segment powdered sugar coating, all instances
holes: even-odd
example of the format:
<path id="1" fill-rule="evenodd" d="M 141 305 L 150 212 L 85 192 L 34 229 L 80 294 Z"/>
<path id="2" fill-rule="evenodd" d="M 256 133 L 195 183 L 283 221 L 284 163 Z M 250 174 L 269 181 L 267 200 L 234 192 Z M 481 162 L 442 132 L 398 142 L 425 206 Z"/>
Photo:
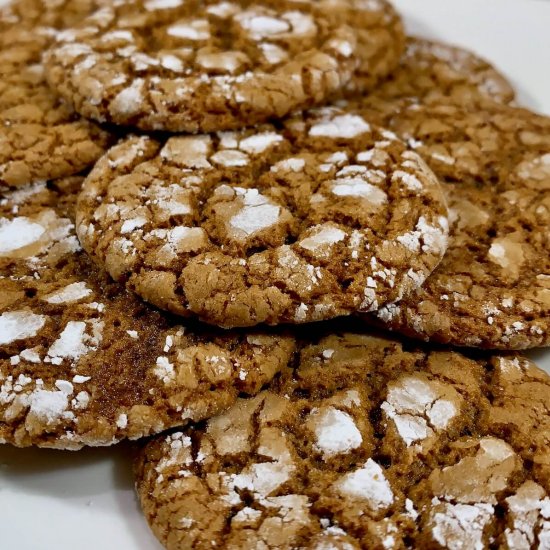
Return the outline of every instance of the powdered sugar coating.
<path id="1" fill-rule="evenodd" d="M 243 207 L 229 221 L 230 228 L 236 232 L 242 238 L 248 238 L 256 233 L 267 229 L 277 224 L 280 218 L 281 208 L 276 205 L 271 203 L 267 197 L 262 196 L 256 189 L 251 190 L 242 190 L 242 196 Z M 241 194 L 237 187 L 237 196 Z"/>
<path id="2" fill-rule="evenodd" d="M 370 131 L 370 125 L 360 116 L 349 114 L 335 116 L 312 125 L 309 131 L 309 135 L 315 137 L 339 138 L 350 139 Z"/>
<path id="3" fill-rule="evenodd" d="M 43 235 L 44 229 L 41 225 L 33 222 L 25 218 L 16 218 L 12 220 L 0 220 L 0 243 L 0 254 L 5 254 L 34 243 Z"/>
<path id="4" fill-rule="evenodd" d="M 365 501 L 368 506 L 374 511 L 383 510 L 389 507 L 394 501 L 394 496 L 390 485 L 384 475 L 382 468 L 375 462 L 372 459 L 368 459 L 364 466 L 354 471 L 347 474 L 335 484 L 334 489 L 346 499 Z"/>
<path id="5" fill-rule="evenodd" d="M 506 499 L 507 506 L 513 522 L 505 531 L 505 536 L 508 547 L 520 550 L 531 548 L 535 542 L 535 537 L 538 532 L 539 548 L 545 548 L 549 541 L 550 531 L 550 498 L 542 487 L 532 481 L 526 481 L 514 494 Z"/>
<path id="6" fill-rule="evenodd" d="M 330 107 L 288 119 L 284 124 L 210 135 L 172 136 L 162 142 L 148 137 L 130 137 L 115 147 L 98 164 L 86 180 L 77 211 L 77 231 L 86 250 L 116 279 L 125 282 L 132 291 L 159 307 L 184 316 L 197 315 L 205 321 L 225 327 L 318 321 L 363 310 L 370 311 L 405 296 L 422 283 L 445 253 L 447 230 L 446 209 L 438 182 L 417 154 L 409 152 L 390 132 L 371 126 L 363 117 Z M 421 186 L 412 190 L 396 173 L 411 175 Z M 182 231 L 182 241 L 169 242 L 175 231 Z M 366 149 L 373 153 L 367 160 L 358 160 Z"/>
<path id="7" fill-rule="evenodd" d="M 485 546 L 482 539 L 484 529 L 491 519 L 494 513 L 494 509 L 491 505 L 483 504 L 472 505 L 444 503 L 440 504 L 436 500 L 432 518 L 433 524 L 432 530 L 434 539 L 442 546 L 451 550 L 460 550 L 466 547 L 476 550 L 482 550 Z"/>
<path id="8" fill-rule="evenodd" d="M 89 296 L 93 291 L 86 286 L 86 282 L 78 282 L 72 283 L 63 288 L 58 291 L 52 293 L 44 298 L 45 301 L 52 304 L 57 304 L 78 301 Z"/>
<path id="9" fill-rule="evenodd" d="M 80 246 L 74 234 L 74 226 L 70 219 L 59 217 L 54 210 L 45 208 L 31 213 L 27 216 L 14 216 L 10 219 L 6 218 L 0 219 L 0 231 L 5 239 L 0 249 L 0 258 L 18 258 L 25 259 L 37 267 L 48 263 L 57 258 L 80 250 Z M 18 205 L 16 212 L 20 210 Z"/>
<path id="10" fill-rule="evenodd" d="M 387 399 L 380 407 L 394 423 L 399 434 L 403 439 L 407 446 L 417 442 L 421 443 L 434 435 L 434 430 L 439 431 L 444 430 L 460 410 L 461 397 L 450 386 L 446 387 L 438 383 L 429 383 L 421 378 L 413 377 L 404 377 L 389 388 Z M 444 396 L 450 396 L 446 400 Z"/>
<path id="11" fill-rule="evenodd" d="M 30 337 L 35 336 L 44 325 L 46 321 L 45 317 L 27 310 L 4 312 L 0 317 L 0 345 L 9 344 L 15 341 Z"/>
<path id="12" fill-rule="evenodd" d="M 355 424 L 352 417 L 347 413 L 332 407 L 324 409 L 312 411 L 308 419 L 308 425 L 315 435 L 315 448 L 319 450 L 325 457 L 330 457 L 344 452 L 348 452 L 352 449 L 359 447 L 362 441 L 361 433 Z"/>
<path id="13" fill-rule="evenodd" d="M 249 3 L 242 0 L 216 3 L 209 1 L 199 5 L 168 0 L 149 1 L 140 0 L 134 3 L 122 2 L 101 9 L 69 32 L 58 33 L 57 40 L 48 57 L 48 77 L 53 86 L 83 115 L 98 121 L 136 126 L 142 129 L 193 132 L 222 130 L 257 124 L 272 118 L 280 118 L 296 110 L 320 104 L 341 91 L 352 78 L 360 77 L 362 88 L 370 87 L 389 73 L 401 54 L 403 32 L 398 15 L 386 2 L 373 5 L 344 0 L 339 3 L 338 17 L 331 17 L 322 5 L 286 0 L 268 5 Z"/>

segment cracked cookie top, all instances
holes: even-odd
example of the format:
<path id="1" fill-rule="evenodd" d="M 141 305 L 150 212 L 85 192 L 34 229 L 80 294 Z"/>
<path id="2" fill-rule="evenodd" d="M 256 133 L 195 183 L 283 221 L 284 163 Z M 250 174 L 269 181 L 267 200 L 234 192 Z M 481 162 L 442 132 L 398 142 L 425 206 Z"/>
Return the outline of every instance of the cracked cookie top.
<path id="1" fill-rule="evenodd" d="M 388 339 L 351 333 L 330 333 L 311 339 L 300 350 L 298 365 L 291 375 L 279 379 L 271 388 L 250 399 L 241 399 L 227 412 L 191 428 L 156 437 L 138 452 L 135 469 L 138 493 L 145 516 L 157 537 L 169 549 L 224 547 L 228 549 L 394 549 L 440 547 L 456 550 L 463 548 L 542 548 L 550 539 L 550 472 L 548 462 L 550 377 L 521 356 L 500 356 L 472 359 L 455 352 L 428 350 Z"/>
<path id="2" fill-rule="evenodd" d="M 455 345 L 505 349 L 518 349 L 550 345 L 550 118 L 521 109 L 478 100 L 473 107 L 460 106 L 447 102 L 426 106 L 410 104 L 383 118 L 385 123 L 421 155 L 439 177 L 449 205 L 450 235 L 449 248 L 442 262 L 422 287 L 400 302 L 382 307 L 376 315 L 386 326 L 412 336 Z"/>
<path id="3" fill-rule="evenodd" d="M 8 3 L 0 8 L 0 28 L 4 31 L 15 24 L 27 27 L 34 25 L 58 29 L 78 24 L 86 17 L 90 15 L 102 5 L 110 4 L 112 0 L 15 0 Z"/>
<path id="4" fill-rule="evenodd" d="M 277 373 L 287 366 L 294 348 L 293 339 L 280 333 L 266 331 L 226 332 L 188 323 L 179 323 L 148 307 L 97 269 L 80 249 L 73 222 L 75 200 L 82 178 L 69 178 L 48 184 L 41 183 L 2 195 L 0 204 L 0 441 L 20 446 L 34 445 L 64 449 L 77 449 L 85 445 L 108 445 L 125 438 L 138 438 L 216 414 L 229 407 L 241 393 L 255 394 Z"/>
<path id="5" fill-rule="evenodd" d="M 0 10 L 0 188 L 17 187 L 50 178 L 59 178 L 76 174 L 94 163 L 105 151 L 112 141 L 109 134 L 94 123 L 83 119 L 64 101 L 58 98 L 45 82 L 42 52 L 52 40 L 58 26 L 78 21 L 92 10 L 92 2 L 73 2 L 54 2 L 24 1 Z"/>
<path id="6" fill-rule="evenodd" d="M 406 44 L 406 48 L 399 65 L 380 86 L 375 89 L 373 96 L 382 100 L 415 99 L 424 102 L 433 102 L 445 97 L 457 103 L 467 104 L 474 98 L 481 96 L 488 97 L 501 103 L 510 103 L 515 98 L 515 91 L 505 76 L 486 61 L 470 51 L 443 43 L 415 37 L 408 37 Z"/>
<path id="7" fill-rule="evenodd" d="M 196 315 L 210 323 L 228 327 L 317 321 L 358 311 L 372 311 L 411 292 L 423 282 L 445 253 L 447 233 L 446 207 L 437 180 L 421 159 L 390 132 L 370 126 L 365 119 L 330 107 L 285 121 L 283 126 L 266 125 L 247 130 L 195 136 L 174 136 L 160 141 L 152 137 L 131 137 L 115 146 L 99 161 L 84 183 L 77 209 L 77 232 L 86 251 L 115 278 L 155 305 L 181 315 Z"/>
<path id="8" fill-rule="evenodd" d="M 272 0 L 263 2 L 204 0 L 122 0 L 100 10 L 75 27 L 59 33 L 48 57 L 48 78 L 53 87 L 83 115 L 101 122 L 107 121 L 152 130 L 203 132 L 242 128 L 325 102 L 343 89 L 356 74 L 362 88 L 371 87 L 394 67 L 402 53 L 403 33 L 396 11 L 384 0 Z"/>

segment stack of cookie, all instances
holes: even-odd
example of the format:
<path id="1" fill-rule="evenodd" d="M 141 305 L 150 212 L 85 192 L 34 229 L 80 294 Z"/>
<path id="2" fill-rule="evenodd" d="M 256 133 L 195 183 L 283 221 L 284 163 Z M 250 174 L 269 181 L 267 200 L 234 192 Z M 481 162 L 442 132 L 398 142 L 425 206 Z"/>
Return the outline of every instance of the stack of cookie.
<path id="1" fill-rule="evenodd" d="M 514 350 L 550 345 L 550 119 L 512 105 L 515 91 L 493 67 L 469 52 L 405 35 L 398 13 L 384 0 L 64 0 L 17 0 L 0 13 L 0 442 L 72 450 L 153 436 L 136 448 L 136 487 L 147 522 L 166 548 L 334 549 L 375 548 L 550 548 L 550 377 Z"/>

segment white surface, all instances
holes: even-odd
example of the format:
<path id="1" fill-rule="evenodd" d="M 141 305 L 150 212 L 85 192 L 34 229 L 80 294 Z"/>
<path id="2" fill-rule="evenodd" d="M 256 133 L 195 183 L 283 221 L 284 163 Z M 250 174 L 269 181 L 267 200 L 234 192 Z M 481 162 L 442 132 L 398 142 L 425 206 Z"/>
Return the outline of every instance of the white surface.
<path id="1" fill-rule="evenodd" d="M 160 548 L 141 517 L 134 495 L 129 448 L 126 444 L 109 449 L 92 449 L 72 453 L 38 450 L 20 450 L 0 445 L 0 548 L 19 550 L 63 550 L 75 548 L 79 550 L 154 550 Z M 547 29 L 550 18 L 550 0 L 395 0 L 395 4 L 405 15 L 409 31 L 441 39 L 473 49 L 486 57 L 502 69 L 520 90 L 519 99 L 523 104 L 550 115 L 550 34 Z M 537 351 L 530 355 L 550 371 L 550 351 Z"/>

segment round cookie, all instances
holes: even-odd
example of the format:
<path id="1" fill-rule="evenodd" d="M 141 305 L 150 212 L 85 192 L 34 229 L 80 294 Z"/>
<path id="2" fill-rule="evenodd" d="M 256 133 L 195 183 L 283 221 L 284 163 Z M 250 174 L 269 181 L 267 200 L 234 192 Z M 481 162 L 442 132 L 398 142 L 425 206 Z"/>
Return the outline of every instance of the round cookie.
<path id="1" fill-rule="evenodd" d="M 193 314 L 210 323 L 228 327 L 318 321 L 358 311 L 374 311 L 389 301 L 398 300 L 420 285 L 439 262 L 446 249 L 447 225 L 446 208 L 438 182 L 417 154 L 409 151 L 392 133 L 370 126 L 363 118 L 331 107 L 286 121 L 284 126 L 265 125 L 252 129 L 214 135 L 176 136 L 159 140 L 152 137 L 131 137 L 111 149 L 96 165 L 84 183 L 77 210 L 77 232 L 86 251 L 114 277 L 154 305 L 184 316 Z"/>
<path id="2" fill-rule="evenodd" d="M 150 308 L 100 272 L 80 249 L 71 219 L 81 178 L 67 178 L 48 185 L 41 183 L 6 194 L 0 201 L 0 383 L 0 442 L 17 445 L 77 449 L 85 445 L 108 445 L 125 438 L 137 438 L 217 414 L 231 405 L 241 393 L 254 394 L 288 364 L 294 348 L 293 338 L 280 333 L 264 331 L 226 332 L 190 323 L 182 324 Z"/>
<path id="3" fill-rule="evenodd" d="M 55 30 L 50 25 L 58 25 L 77 20 L 85 15 L 87 2 L 68 2 L 56 9 L 48 10 L 45 2 L 24 2 L 0 12 L 0 188 L 16 187 L 51 178 L 58 178 L 77 174 L 95 162 L 112 142 L 111 135 L 94 123 L 80 118 L 65 102 L 57 97 L 46 84 L 41 59 L 43 51 L 51 41 Z M 42 4 L 44 8 L 41 14 L 37 13 Z"/>
<path id="4" fill-rule="evenodd" d="M 550 443 L 550 377 L 528 360 L 515 356 L 497 356 L 472 359 L 456 352 L 429 350 L 393 340 L 351 333 L 332 334 L 313 339 L 301 349 L 297 369 L 254 398 L 240 400 L 228 411 L 200 425 L 158 436 L 139 451 L 135 468 L 138 495 L 147 521 L 162 544 L 170 550 L 218 548 L 233 549 L 365 549 L 446 548 L 450 550 L 501 548 L 518 549 L 545 548 L 550 541 L 550 464 L 547 457 Z"/>
<path id="5" fill-rule="evenodd" d="M 509 103 L 514 100 L 515 92 L 508 80 L 486 61 L 470 51 L 443 43 L 415 37 L 408 37 L 406 45 L 406 49 L 396 70 L 392 72 L 386 81 L 376 88 L 372 95 L 382 100 L 415 99 L 422 102 L 436 101 L 444 97 L 449 98 L 458 103 L 467 104 L 477 97 L 484 96 L 501 103 Z"/>
<path id="6" fill-rule="evenodd" d="M 263 2 L 203 0 L 137 0 L 133 2 L 119 2 L 98 11 L 73 29 L 60 33 L 48 56 L 48 78 L 53 87 L 83 115 L 94 120 L 138 127 L 147 130 L 163 130 L 192 133 L 236 129 L 283 117 L 293 111 L 328 102 L 357 74 L 357 87 L 371 88 L 395 67 L 403 50 L 404 36 L 400 19 L 394 9 L 384 0 L 365 1 L 357 0 L 272 0 Z"/>
<path id="7" fill-rule="evenodd" d="M 386 326 L 411 336 L 454 345 L 502 349 L 519 349 L 550 345 L 550 248 L 549 243 L 550 199 L 550 119 L 524 110 L 479 100 L 469 108 L 446 103 L 430 106 L 409 105 L 384 121 L 423 156 L 441 181 L 450 207 L 450 243 L 445 258 L 423 286 L 399 303 L 383 306 L 376 315 Z"/>

